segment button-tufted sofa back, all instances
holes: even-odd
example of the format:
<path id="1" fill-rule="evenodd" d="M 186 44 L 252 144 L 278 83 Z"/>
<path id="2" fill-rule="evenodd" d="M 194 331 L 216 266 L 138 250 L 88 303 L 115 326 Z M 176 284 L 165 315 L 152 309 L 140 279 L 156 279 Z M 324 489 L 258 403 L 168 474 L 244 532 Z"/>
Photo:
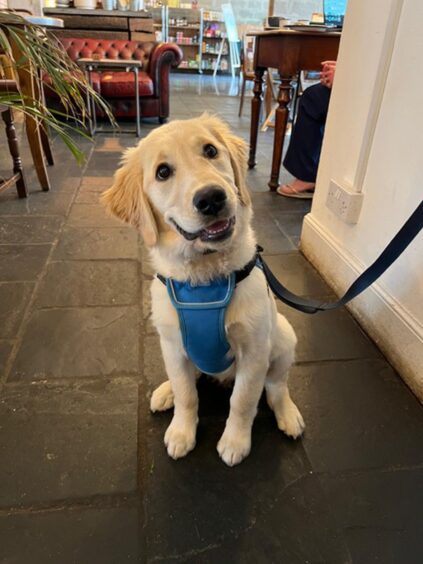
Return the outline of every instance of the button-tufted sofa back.
<path id="1" fill-rule="evenodd" d="M 147 71 L 151 53 L 156 44 L 152 42 L 144 42 L 121 40 L 95 39 L 82 38 L 60 38 L 60 41 L 70 57 L 74 61 L 80 58 L 91 58 L 94 54 L 103 59 L 109 59 L 138 60 L 143 62 L 143 70 Z"/>

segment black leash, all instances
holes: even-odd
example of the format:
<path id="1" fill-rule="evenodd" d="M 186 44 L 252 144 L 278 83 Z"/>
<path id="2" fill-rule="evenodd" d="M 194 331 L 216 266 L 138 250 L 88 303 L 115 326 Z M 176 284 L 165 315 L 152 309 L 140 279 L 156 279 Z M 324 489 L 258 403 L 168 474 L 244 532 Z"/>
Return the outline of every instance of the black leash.
<path id="1" fill-rule="evenodd" d="M 277 298 L 288 305 L 302 312 L 311 314 L 321 311 L 325 311 L 335 309 L 342 306 L 360 294 L 381 276 L 395 261 L 423 228 L 423 200 L 414 212 L 372 265 L 365 270 L 349 288 L 344 295 L 338 301 L 331 303 L 323 303 L 316 300 L 299 297 L 291 292 L 278 281 L 265 262 L 260 253 L 263 249 L 259 246 L 257 257 L 262 267 L 269 286 Z"/>

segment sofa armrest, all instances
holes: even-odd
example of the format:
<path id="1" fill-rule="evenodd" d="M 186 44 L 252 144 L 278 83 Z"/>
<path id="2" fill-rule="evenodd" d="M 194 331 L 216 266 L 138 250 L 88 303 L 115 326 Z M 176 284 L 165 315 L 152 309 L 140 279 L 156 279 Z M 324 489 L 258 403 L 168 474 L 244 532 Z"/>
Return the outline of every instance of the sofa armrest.
<path id="1" fill-rule="evenodd" d="M 162 90 L 164 89 L 168 92 L 170 66 L 176 68 L 182 60 L 183 54 L 180 48 L 176 44 L 164 43 L 158 43 L 153 49 L 150 58 L 148 69 L 148 73 L 154 82 L 155 96 L 161 96 Z"/>

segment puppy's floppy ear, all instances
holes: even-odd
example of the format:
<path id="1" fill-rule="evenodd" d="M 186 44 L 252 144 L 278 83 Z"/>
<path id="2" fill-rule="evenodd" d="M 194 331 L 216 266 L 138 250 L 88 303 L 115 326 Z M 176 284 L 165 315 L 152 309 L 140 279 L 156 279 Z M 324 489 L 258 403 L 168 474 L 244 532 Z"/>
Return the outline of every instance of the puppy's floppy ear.
<path id="1" fill-rule="evenodd" d="M 200 119 L 205 120 L 206 124 L 220 141 L 225 145 L 228 150 L 230 156 L 232 168 L 234 173 L 235 183 L 239 191 L 239 196 L 240 200 L 243 205 L 251 205 L 251 197 L 246 183 L 247 163 L 247 145 L 244 140 L 234 134 L 229 127 L 218 117 L 207 114 L 203 114 Z"/>
<path id="2" fill-rule="evenodd" d="M 124 156 L 122 167 L 118 169 L 114 176 L 114 184 L 102 195 L 101 200 L 110 213 L 139 229 L 146 245 L 152 246 L 157 242 L 158 234 L 157 225 L 149 202 L 143 188 L 143 172 L 138 157 L 137 147 L 127 150 Z"/>

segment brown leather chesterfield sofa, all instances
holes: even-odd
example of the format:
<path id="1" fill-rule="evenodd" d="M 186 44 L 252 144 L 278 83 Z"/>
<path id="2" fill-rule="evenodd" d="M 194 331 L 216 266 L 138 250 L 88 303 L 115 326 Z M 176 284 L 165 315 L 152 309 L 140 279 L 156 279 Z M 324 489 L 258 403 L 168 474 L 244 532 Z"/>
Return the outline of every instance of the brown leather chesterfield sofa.
<path id="1" fill-rule="evenodd" d="M 60 42 L 72 60 L 76 61 L 81 58 L 91 58 L 95 56 L 102 59 L 140 60 L 144 64 L 139 74 L 139 87 L 141 111 L 141 117 L 158 117 L 160 123 L 165 122 L 169 115 L 169 75 L 171 67 L 177 67 L 182 59 L 182 52 L 178 46 L 174 44 L 120 40 L 77 38 L 60 38 Z M 135 85 L 133 72 L 105 71 L 101 73 L 92 73 L 92 82 L 94 89 L 102 95 L 111 105 L 115 117 L 132 117 L 136 116 L 135 99 Z M 47 87 L 45 92 L 49 105 L 54 107 L 58 102 L 54 93 Z M 48 76 L 45 81 L 48 85 Z"/>

